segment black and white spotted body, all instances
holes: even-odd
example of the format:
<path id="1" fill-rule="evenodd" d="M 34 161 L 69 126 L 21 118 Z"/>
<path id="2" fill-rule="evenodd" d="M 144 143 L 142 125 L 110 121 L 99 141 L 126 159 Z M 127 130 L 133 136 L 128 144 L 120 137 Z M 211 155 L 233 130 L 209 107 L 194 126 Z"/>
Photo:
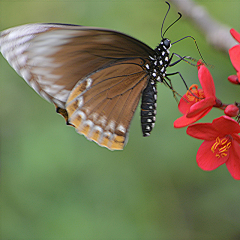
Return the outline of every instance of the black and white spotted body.
<path id="1" fill-rule="evenodd" d="M 171 61 L 171 57 L 169 57 L 169 50 L 171 46 L 171 43 L 169 39 L 164 38 L 160 43 L 155 50 L 154 56 L 149 56 L 151 64 L 146 64 L 146 68 L 150 75 L 150 78 L 146 87 L 143 91 L 142 95 L 141 112 L 141 120 L 142 132 L 144 137 L 149 136 L 155 124 L 156 119 L 157 95 L 156 83 L 165 81 L 164 79 L 166 75 L 166 70 L 169 65 Z"/>
<path id="2" fill-rule="evenodd" d="M 156 102 L 157 98 L 156 81 L 150 79 L 147 86 L 144 90 L 142 95 L 141 112 L 141 120 L 142 132 L 144 137 L 149 136 L 154 126 L 156 118 Z"/>

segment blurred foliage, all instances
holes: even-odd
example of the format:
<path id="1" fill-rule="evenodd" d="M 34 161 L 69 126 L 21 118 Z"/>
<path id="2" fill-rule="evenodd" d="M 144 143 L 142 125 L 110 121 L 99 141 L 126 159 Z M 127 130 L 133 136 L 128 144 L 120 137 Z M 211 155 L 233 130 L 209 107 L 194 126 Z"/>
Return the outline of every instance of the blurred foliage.
<path id="1" fill-rule="evenodd" d="M 36 239 L 53 240 L 74 239 L 182 239 L 186 240 L 199 239 L 240 239 L 240 183 L 232 179 L 225 166 L 211 172 L 205 172 L 198 168 L 195 159 L 198 148 L 202 142 L 186 135 L 185 129 L 173 129 L 173 122 L 180 114 L 171 92 L 164 86 L 158 85 L 158 112 L 156 125 L 150 137 L 146 138 L 141 137 L 139 110 L 137 110 L 131 125 L 129 142 L 123 151 L 109 151 L 77 134 L 73 128 L 66 126 L 62 117 L 55 113 L 54 107 L 36 94 L 14 71 L 1 55 L 0 64 L 1 88 L 0 92 L 1 112 L 0 116 L 1 156 L 1 240 Z M 137 38 L 154 48 L 160 40 L 160 28 L 168 6 L 162 1 L 125 1 L 76 0 L 52 1 L 16 1 L 0 1 L 0 30 L 23 24 L 38 22 L 54 22 L 69 23 L 103 27 L 121 31 Z M 228 56 L 208 45 L 198 29 L 184 17 L 167 32 L 166 36 L 173 41 L 190 34 L 196 38 L 202 54 L 207 62 L 214 65 L 215 69 L 210 69 L 215 81 L 217 96 L 226 103 L 233 102 L 239 97 L 239 89 L 227 82 L 227 76 L 235 73 Z M 200 1 L 218 21 L 236 28 L 239 32 L 240 1 Z M 167 72 L 180 71 L 188 84 L 198 83 L 196 68 L 184 63 L 180 63 Z M 192 40 L 188 39 L 175 45 L 171 50 L 182 55 L 190 55 L 195 58 L 200 58 Z M 183 82 L 175 75 L 172 79 L 175 87 L 182 95 L 185 91 Z M 201 121 L 209 122 L 223 114 L 218 109 L 213 111 Z M 177 18 L 177 10 L 173 6 L 165 24 L 165 28 Z"/>

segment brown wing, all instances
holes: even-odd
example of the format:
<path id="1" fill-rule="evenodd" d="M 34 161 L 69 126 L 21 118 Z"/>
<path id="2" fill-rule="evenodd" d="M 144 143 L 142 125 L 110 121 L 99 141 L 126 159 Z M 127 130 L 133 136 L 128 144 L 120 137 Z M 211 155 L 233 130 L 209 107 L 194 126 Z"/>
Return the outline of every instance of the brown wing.
<path id="1" fill-rule="evenodd" d="M 113 64 L 94 73 L 88 75 L 78 82 L 70 94 L 66 104 L 66 108 L 68 115 L 68 120 L 76 129 L 79 133 L 85 135 L 87 138 L 96 142 L 101 146 L 106 147 L 111 150 L 119 150 L 123 148 L 127 141 L 127 135 L 130 123 L 137 106 L 143 90 L 146 86 L 148 79 L 148 74 L 142 69 L 143 61 L 140 59 L 127 60 Z"/>
<path id="2" fill-rule="evenodd" d="M 2 31 L 0 37 L 0 45 L 2 54 L 25 81 L 43 97 L 49 101 L 54 103 L 61 108 L 65 108 L 65 104 L 71 91 L 79 80 L 84 78 L 91 73 L 115 63 L 120 60 L 132 58 L 147 58 L 154 51 L 143 43 L 127 35 L 118 32 L 105 29 L 87 27 L 75 25 L 53 24 L 29 24 Z"/>

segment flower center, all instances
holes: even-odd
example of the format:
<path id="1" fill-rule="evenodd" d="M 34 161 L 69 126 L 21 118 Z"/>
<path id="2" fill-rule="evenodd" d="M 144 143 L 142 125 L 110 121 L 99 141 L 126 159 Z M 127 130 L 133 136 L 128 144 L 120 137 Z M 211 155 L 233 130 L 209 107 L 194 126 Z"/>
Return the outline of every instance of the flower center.
<path id="1" fill-rule="evenodd" d="M 212 145 L 211 150 L 214 154 L 215 152 L 215 156 L 218 158 L 222 157 L 226 157 L 228 154 L 228 150 L 230 149 L 231 145 L 231 137 L 229 136 L 222 138 L 217 137 L 216 140 L 216 142 Z"/>
<path id="2" fill-rule="evenodd" d="M 197 102 L 205 98 L 205 97 L 204 93 L 202 89 L 198 89 L 198 85 L 197 84 L 193 84 L 193 86 L 192 84 L 186 94 L 187 98 L 188 98 L 189 102 Z"/>

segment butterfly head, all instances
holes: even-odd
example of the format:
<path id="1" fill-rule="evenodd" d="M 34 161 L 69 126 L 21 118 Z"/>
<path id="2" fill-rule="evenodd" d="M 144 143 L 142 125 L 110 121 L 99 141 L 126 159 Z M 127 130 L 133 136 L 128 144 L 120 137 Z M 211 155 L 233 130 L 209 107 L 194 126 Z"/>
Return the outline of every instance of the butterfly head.
<path id="1" fill-rule="evenodd" d="M 169 39 L 165 38 L 163 38 L 160 44 L 164 47 L 162 48 L 169 49 L 171 48 L 171 41 Z"/>
<path id="2" fill-rule="evenodd" d="M 157 54 L 157 55 L 161 55 L 164 56 L 165 54 L 169 54 L 169 50 L 171 47 L 171 41 L 167 38 L 163 38 L 160 43 L 156 48 L 155 51 Z"/>

